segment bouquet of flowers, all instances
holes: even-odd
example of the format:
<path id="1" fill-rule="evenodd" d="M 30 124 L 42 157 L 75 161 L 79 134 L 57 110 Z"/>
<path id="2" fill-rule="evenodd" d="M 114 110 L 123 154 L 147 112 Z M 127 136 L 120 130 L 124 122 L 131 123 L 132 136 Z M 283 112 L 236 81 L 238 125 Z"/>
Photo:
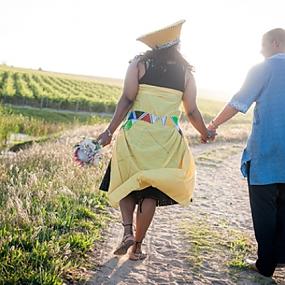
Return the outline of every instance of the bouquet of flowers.
<path id="1" fill-rule="evenodd" d="M 89 138 L 84 138 L 84 139 L 74 146 L 74 157 L 75 161 L 79 163 L 82 166 L 95 164 L 96 166 L 102 157 L 101 150 L 102 150 L 102 146 L 99 141 L 94 140 Z"/>

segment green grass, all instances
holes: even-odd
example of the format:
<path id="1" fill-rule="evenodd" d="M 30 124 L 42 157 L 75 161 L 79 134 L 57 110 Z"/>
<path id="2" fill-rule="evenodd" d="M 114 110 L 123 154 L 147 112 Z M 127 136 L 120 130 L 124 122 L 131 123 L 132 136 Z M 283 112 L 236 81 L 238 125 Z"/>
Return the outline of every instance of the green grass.
<path id="1" fill-rule="evenodd" d="M 73 142 L 67 142 L 62 140 L 54 142 L 50 141 L 41 145 L 37 144 L 13 157 L 0 157 L 0 284 L 63 284 L 64 280 L 70 278 L 74 281 L 81 278 L 77 270 L 83 267 L 87 268 L 91 253 L 102 239 L 101 232 L 107 223 L 110 215 L 106 211 L 107 201 L 106 196 L 97 190 L 104 169 L 107 163 L 107 158 L 97 167 L 81 168 L 72 161 L 72 148 Z M 80 138 L 75 136 L 72 140 L 76 141 Z"/>
<path id="2" fill-rule="evenodd" d="M 33 140 L 39 141 L 46 140 L 50 135 L 54 135 L 71 128 L 75 128 L 81 125 L 93 125 L 101 123 L 105 123 L 109 121 L 111 117 L 97 115 L 60 112 L 52 110 L 44 110 L 32 108 L 27 108 L 11 106 L 0 106 L 0 149 L 6 147 L 8 142 L 11 148 L 14 144 L 22 143 L 23 142 L 9 142 L 9 136 L 13 134 L 23 133 L 29 137 L 25 140 L 29 142 Z"/>
<path id="3" fill-rule="evenodd" d="M 215 264 L 223 265 L 228 273 L 234 278 L 236 273 L 240 270 L 246 268 L 245 260 L 253 251 L 253 245 L 249 236 L 243 232 L 229 228 L 228 225 L 221 221 L 222 222 L 215 221 L 215 223 L 211 223 L 210 218 L 205 217 L 203 218 L 193 217 L 191 223 L 182 223 L 181 227 L 184 233 L 188 250 L 188 256 L 189 264 L 194 273 L 198 275 L 202 268 L 211 266 L 215 267 Z"/>

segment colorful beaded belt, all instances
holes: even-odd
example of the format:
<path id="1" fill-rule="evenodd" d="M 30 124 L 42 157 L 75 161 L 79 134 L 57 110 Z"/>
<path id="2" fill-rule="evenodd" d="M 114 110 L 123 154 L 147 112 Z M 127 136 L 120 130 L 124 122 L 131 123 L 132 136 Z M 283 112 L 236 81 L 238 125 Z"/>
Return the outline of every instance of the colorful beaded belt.
<path id="1" fill-rule="evenodd" d="M 163 126 L 175 126 L 177 130 L 180 130 L 178 123 L 179 119 L 178 116 L 172 115 L 174 116 L 160 116 L 152 114 L 147 112 L 139 111 L 131 111 L 129 114 L 127 119 L 123 126 L 124 129 L 130 129 L 135 122 L 139 120 L 141 120 L 152 124 L 158 121 L 161 121 Z"/>

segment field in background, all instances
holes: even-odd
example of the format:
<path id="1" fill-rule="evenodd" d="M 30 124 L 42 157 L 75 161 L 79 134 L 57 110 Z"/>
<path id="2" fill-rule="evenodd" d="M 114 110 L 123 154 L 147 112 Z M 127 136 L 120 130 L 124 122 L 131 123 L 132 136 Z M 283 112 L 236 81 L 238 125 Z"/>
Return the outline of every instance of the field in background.
<path id="1" fill-rule="evenodd" d="M 92 80 L 88 77 L 72 76 L 47 72 L 30 70 L 0 66 L 0 100 L 3 104 L 26 105 L 42 108 L 48 108 L 68 110 L 78 111 L 101 112 L 113 112 L 115 108 L 115 103 L 117 100 L 121 90 L 118 84 L 116 85 L 112 84 L 103 78 L 100 81 Z"/>

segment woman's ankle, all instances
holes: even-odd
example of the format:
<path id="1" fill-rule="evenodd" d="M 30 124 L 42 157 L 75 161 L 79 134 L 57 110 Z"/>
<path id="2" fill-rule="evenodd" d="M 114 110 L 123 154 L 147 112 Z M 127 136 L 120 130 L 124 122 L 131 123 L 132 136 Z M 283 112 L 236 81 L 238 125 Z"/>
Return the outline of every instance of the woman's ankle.
<path id="1" fill-rule="evenodd" d="M 132 248 L 132 252 L 134 253 L 138 253 L 142 252 L 141 248 L 142 244 L 142 240 L 141 242 L 135 241 L 135 242 Z"/>
<path id="2" fill-rule="evenodd" d="M 125 237 L 126 236 L 133 236 L 133 225 L 131 223 L 127 224 L 123 224 L 125 223 L 122 224 L 124 228 L 124 232 L 123 236 Z"/>

